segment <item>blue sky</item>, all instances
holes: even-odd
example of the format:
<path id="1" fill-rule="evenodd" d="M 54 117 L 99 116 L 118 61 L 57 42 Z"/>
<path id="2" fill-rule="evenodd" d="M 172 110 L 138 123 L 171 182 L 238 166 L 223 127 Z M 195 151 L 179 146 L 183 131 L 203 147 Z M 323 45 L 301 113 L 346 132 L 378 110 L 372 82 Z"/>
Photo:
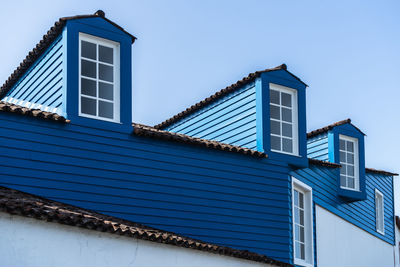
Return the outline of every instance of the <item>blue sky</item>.
<path id="1" fill-rule="evenodd" d="M 204 1 L 80 1 L 2 1 L 2 13 L 0 17 L 0 56 L 1 62 L 0 79 L 6 80 L 9 75 L 59 17 L 80 14 L 92 14 L 98 9 L 103 9 L 108 17 L 139 38 L 133 47 L 133 114 L 135 122 L 153 125 L 181 111 L 192 104 L 233 83 L 251 72 L 286 63 L 291 71 L 309 85 L 307 93 L 307 111 L 308 131 L 350 117 L 354 124 L 366 132 L 366 166 L 400 173 L 400 159 L 398 154 L 400 150 L 400 66 L 400 1 L 278 1 L 254 0 L 238 1 L 232 0 Z M 400 201 L 400 193 L 397 189 L 398 204 Z M 396 183 L 400 190 L 399 176 Z M 400 204 L 396 211 L 400 215 Z"/>

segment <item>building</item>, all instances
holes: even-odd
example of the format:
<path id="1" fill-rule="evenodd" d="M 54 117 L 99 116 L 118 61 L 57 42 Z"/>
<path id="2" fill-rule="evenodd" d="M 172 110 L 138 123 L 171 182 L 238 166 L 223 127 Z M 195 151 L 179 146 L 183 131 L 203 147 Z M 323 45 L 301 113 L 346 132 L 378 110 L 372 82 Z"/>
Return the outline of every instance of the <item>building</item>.
<path id="1" fill-rule="evenodd" d="M 283 65 L 253 73 L 171 118 L 153 127 L 132 123 L 131 112 L 131 46 L 136 38 L 104 16 L 104 12 L 98 10 L 95 14 L 62 18 L 52 27 L 0 89 L 0 146 L 3 152 L 1 156 L 0 186 L 13 189 L 116 218 L 137 223 L 215 245 L 262 255 L 277 262 L 305 266 L 393 266 L 395 239 L 393 192 L 393 177 L 398 174 L 365 167 L 364 133 L 347 119 L 307 133 L 306 128 L 306 84 Z"/>

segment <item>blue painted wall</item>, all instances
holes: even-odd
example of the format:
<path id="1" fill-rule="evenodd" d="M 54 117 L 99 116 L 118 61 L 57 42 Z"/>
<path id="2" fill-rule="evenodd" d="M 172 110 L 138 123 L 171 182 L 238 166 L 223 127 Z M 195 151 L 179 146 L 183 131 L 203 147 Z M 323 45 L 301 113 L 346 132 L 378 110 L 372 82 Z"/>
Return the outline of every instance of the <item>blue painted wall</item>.
<path id="1" fill-rule="evenodd" d="M 317 136 L 307 139 L 307 157 L 325 161 L 329 161 L 329 150 L 328 139 L 328 135 L 326 132 L 325 134 L 321 134 Z"/>
<path id="2" fill-rule="evenodd" d="M 290 224 L 289 197 L 290 179 L 288 175 L 289 170 L 285 164 L 264 158 L 260 159 L 244 155 L 170 142 L 165 142 L 134 136 L 125 127 L 105 128 L 103 124 L 98 127 L 72 122 L 66 125 L 0 111 L 0 147 L 2 151 L 0 158 L 0 185 L 17 189 L 122 218 L 218 244 L 261 253 L 283 261 L 289 261 Z"/>
<path id="3" fill-rule="evenodd" d="M 256 95 L 255 82 L 246 85 L 234 92 L 226 96 L 170 126 L 165 129 L 169 131 L 176 132 L 200 138 L 211 140 L 215 140 L 224 143 L 235 145 L 252 149 L 257 149 L 256 122 Z"/>
<path id="4" fill-rule="evenodd" d="M 66 76 L 64 65 L 66 60 L 65 49 L 65 43 L 61 34 L 38 60 L 14 86 L 2 100 L 25 106 L 25 102 L 30 102 L 29 107 L 35 108 L 39 108 L 39 104 L 43 106 L 39 109 L 45 110 L 47 106 L 47 111 L 55 112 L 62 115 L 65 115 L 62 104 L 63 102 L 63 95 L 65 91 L 65 74 Z"/>

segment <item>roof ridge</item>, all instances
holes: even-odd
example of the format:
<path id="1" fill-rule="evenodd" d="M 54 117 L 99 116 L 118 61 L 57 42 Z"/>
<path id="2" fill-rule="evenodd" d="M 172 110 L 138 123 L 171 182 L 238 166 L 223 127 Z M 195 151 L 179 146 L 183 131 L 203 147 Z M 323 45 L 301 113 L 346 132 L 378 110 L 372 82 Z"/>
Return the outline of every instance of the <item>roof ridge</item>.
<path id="1" fill-rule="evenodd" d="M 333 129 L 334 127 L 346 124 L 351 124 L 355 129 L 361 133 L 361 134 L 366 135 L 365 133 L 364 133 L 357 127 L 353 124 L 352 125 L 351 120 L 352 119 L 348 118 L 347 119 L 336 122 L 318 129 L 312 131 L 307 133 L 307 138 L 310 138 L 327 132 Z"/>
<path id="2" fill-rule="evenodd" d="M 154 127 L 149 126 L 137 123 L 133 123 L 134 131 L 133 130 L 134 135 L 151 137 L 166 140 L 171 140 L 183 143 L 186 143 L 224 151 L 236 152 L 237 153 L 254 156 L 260 158 L 267 158 L 268 156 L 263 152 L 259 152 L 259 151 L 234 145 L 224 143 L 213 140 L 209 140 L 178 133 L 158 129 Z"/>
<path id="3" fill-rule="evenodd" d="M 245 77 L 235 83 L 230 85 L 208 97 L 194 104 L 185 110 L 162 122 L 152 127 L 158 129 L 162 129 L 178 121 L 200 109 L 214 102 L 224 96 L 228 94 L 233 92 L 238 89 L 242 86 L 247 84 L 252 81 L 263 73 L 268 72 L 283 70 L 287 71 L 289 74 L 302 83 L 307 86 L 302 80 L 287 70 L 287 64 L 282 64 L 272 68 L 268 68 L 263 70 L 254 72 L 249 74 Z"/>
<path id="4" fill-rule="evenodd" d="M 78 15 L 66 17 L 59 18 L 54 24 L 47 32 L 40 41 L 28 54 L 25 58 L 3 84 L 0 88 L 0 99 L 2 99 L 15 84 L 33 65 L 40 56 L 45 52 L 61 33 L 67 21 L 72 20 L 85 18 L 100 17 L 113 25 L 118 28 L 125 33 L 129 35 L 132 39 L 132 44 L 136 38 L 125 30 L 120 26 L 110 20 L 106 18 L 104 12 L 98 9 L 94 14 L 88 15 Z"/>

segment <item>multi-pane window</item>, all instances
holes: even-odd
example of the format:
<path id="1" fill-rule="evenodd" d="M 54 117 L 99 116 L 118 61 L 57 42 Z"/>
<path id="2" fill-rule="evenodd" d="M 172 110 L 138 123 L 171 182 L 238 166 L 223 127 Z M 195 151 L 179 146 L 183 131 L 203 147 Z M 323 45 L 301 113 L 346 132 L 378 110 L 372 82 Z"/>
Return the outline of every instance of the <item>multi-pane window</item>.
<path id="1" fill-rule="evenodd" d="M 305 260 L 305 235 L 304 212 L 304 195 L 302 192 L 298 191 L 295 188 L 294 192 L 294 196 L 293 197 L 294 201 L 293 206 L 294 204 L 294 244 L 295 258 Z"/>
<path id="2" fill-rule="evenodd" d="M 79 82 L 80 92 L 79 100 L 80 106 L 80 115 L 82 116 L 112 121 L 119 121 L 119 73 L 118 46 L 116 43 L 103 39 L 87 35 L 81 34 L 79 42 L 80 52 L 80 78 Z"/>
<path id="3" fill-rule="evenodd" d="M 313 266 L 313 235 L 312 192 L 312 188 L 305 184 L 292 177 L 292 200 L 293 239 L 294 261 L 295 265 L 308 266 Z"/>
<path id="4" fill-rule="evenodd" d="M 298 154 L 297 141 L 298 132 L 297 127 L 297 102 L 296 91 L 282 86 L 271 84 L 270 87 L 270 128 L 271 146 L 271 150 L 291 154 Z"/>
<path id="5" fill-rule="evenodd" d="M 346 136 L 340 135 L 339 138 L 339 142 L 340 162 L 341 166 L 340 173 L 340 186 L 345 189 L 359 190 L 358 152 L 358 144 L 357 139 Z"/>
<path id="6" fill-rule="evenodd" d="M 375 200 L 376 218 L 376 229 L 379 233 L 384 234 L 384 200 L 383 195 L 379 190 L 375 190 Z"/>

